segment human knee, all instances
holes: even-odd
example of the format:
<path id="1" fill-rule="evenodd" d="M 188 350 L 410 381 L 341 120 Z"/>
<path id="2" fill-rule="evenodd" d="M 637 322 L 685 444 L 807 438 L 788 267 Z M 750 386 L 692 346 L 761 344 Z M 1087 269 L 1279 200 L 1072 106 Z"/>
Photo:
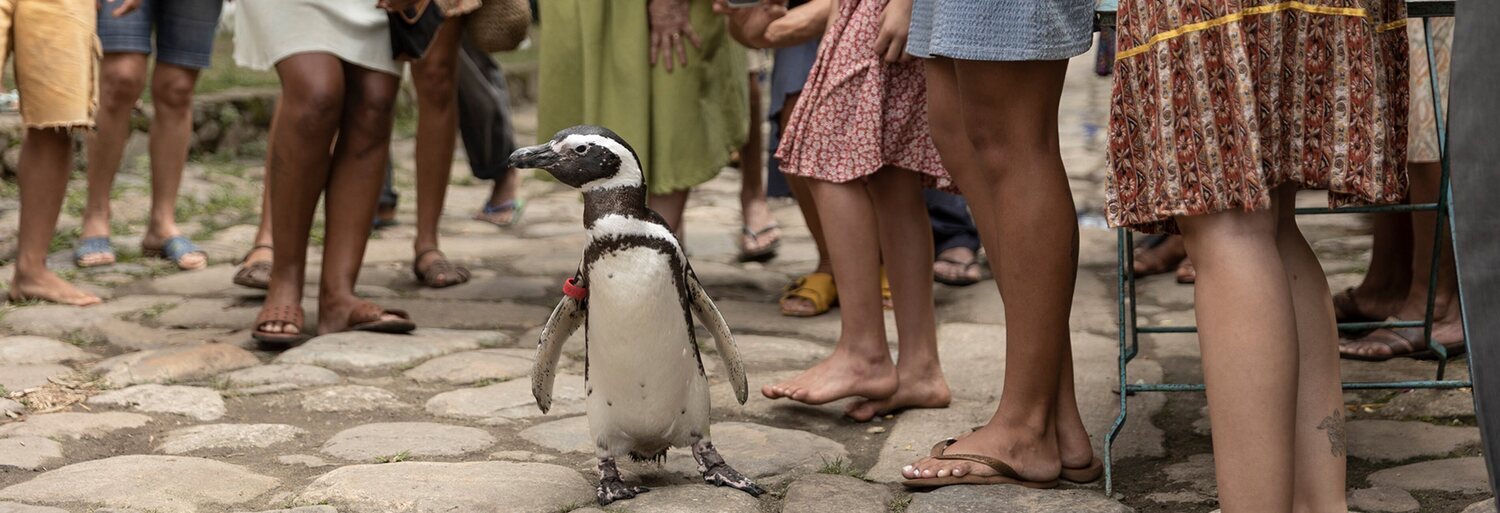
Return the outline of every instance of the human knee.
<path id="1" fill-rule="evenodd" d="M 425 67 L 421 73 L 413 73 L 413 81 L 418 93 L 418 100 L 423 108 L 438 107 L 451 107 L 456 101 L 456 78 L 453 66 L 449 64 L 439 64 Z"/>
<path id="2" fill-rule="evenodd" d="M 294 91 L 287 91 L 284 95 L 282 114 L 288 117 L 287 123 L 301 130 L 322 130 L 331 129 L 338 126 L 342 114 L 344 101 L 344 92 L 342 88 L 330 82 L 302 84 Z"/>
<path id="3" fill-rule="evenodd" d="M 126 107 L 133 105 L 140 96 L 144 89 L 145 81 L 143 70 L 128 66 L 104 66 L 101 76 L 102 86 L 102 99 L 106 108 L 111 106 Z"/>
<path id="4" fill-rule="evenodd" d="M 152 89 L 152 102 L 159 109 L 168 109 L 185 111 L 191 107 L 192 97 L 195 81 L 192 76 L 184 75 L 174 75 L 170 77 L 158 77 L 153 80 Z"/>

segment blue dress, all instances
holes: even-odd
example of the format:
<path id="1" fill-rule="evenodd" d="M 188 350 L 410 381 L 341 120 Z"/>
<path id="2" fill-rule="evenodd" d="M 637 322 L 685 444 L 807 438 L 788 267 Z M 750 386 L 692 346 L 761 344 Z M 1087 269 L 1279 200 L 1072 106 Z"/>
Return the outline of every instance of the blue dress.
<path id="1" fill-rule="evenodd" d="M 907 52 L 921 58 L 942 57 L 965 60 L 996 61 L 1026 61 L 1067 59 L 1087 51 L 1091 43 L 1096 0 L 914 0 Z"/>

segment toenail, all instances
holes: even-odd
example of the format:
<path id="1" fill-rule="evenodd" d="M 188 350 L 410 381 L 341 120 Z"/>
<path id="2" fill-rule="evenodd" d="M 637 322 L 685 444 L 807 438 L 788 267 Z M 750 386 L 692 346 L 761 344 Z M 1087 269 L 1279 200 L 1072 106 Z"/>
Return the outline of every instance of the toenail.
<path id="1" fill-rule="evenodd" d="M 937 472 L 936 476 L 941 478 L 942 477 L 948 477 L 950 471 L 946 469 L 942 469 Z"/>
<path id="2" fill-rule="evenodd" d="M 952 475 L 955 477 L 961 477 L 966 474 L 966 470 L 962 468 L 958 468 L 953 470 Z"/>
<path id="3" fill-rule="evenodd" d="M 931 470 L 923 470 L 922 473 L 923 477 L 930 478 L 934 477 L 935 475 L 933 471 Z"/>

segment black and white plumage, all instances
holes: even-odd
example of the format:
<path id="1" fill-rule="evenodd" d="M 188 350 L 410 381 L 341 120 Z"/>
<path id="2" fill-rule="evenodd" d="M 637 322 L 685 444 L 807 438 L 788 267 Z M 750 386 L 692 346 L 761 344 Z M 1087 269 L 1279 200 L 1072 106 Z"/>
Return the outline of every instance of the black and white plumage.
<path id="1" fill-rule="evenodd" d="M 589 239 L 575 281 L 587 294 L 564 296 L 543 328 L 532 378 L 534 395 L 542 412 L 550 410 L 552 389 L 563 344 L 579 326 L 586 326 L 585 373 L 590 434 L 595 442 L 601 477 L 597 495 L 601 505 L 646 491 L 644 487 L 625 485 L 615 467 L 615 458 L 660 459 L 670 447 L 691 447 L 706 482 L 759 495 L 763 490 L 724 462 L 709 440 L 709 389 L 693 327 L 694 314 L 713 335 L 739 403 L 747 400 L 747 385 L 743 366 L 727 324 L 693 272 L 680 245 L 662 217 L 646 206 L 647 191 L 640 162 L 631 146 L 612 131 L 598 126 L 580 126 L 563 130 L 546 143 L 514 152 L 511 167 L 544 169 L 564 184 L 582 190 L 585 200 L 584 223 Z"/>

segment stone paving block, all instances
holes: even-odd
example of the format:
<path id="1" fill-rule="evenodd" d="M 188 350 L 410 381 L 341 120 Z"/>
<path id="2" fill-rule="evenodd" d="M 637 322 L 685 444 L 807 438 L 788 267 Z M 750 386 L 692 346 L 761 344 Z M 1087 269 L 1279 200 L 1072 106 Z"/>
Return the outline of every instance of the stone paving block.
<path id="1" fill-rule="evenodd" d="M 100 438 L 118 430 L 143 427 L 153 419 L 145 415 L 125 412 L 104 412 L 96 413 L 62 412 L 28 416 L 24 421 L 0 425 L 0 437 L 11 437 L 32 436 L 56 439 L 65 439 Z"/>
<path id="2" fill-rule="evenodd" d="M 784 495 L 781 513 L 820 513 L 827 512 L 850 513 L 887 513 L 891 502 L 895 495 L 892 488 L 867 482 L 850 476 L 818 474 L 813 474 L 799 478 L 791 484 Z"/>
<path id="3" fill-rule="evenodd" d="M 1478 456 L 1427 461 L 1378 471 L 1369 476 L 1368 481 L 1372 486 L 1401 489 L 1409 491 L 1418 490 L 1431 490 L 1466 493 L 1481 493 L 1489 491 L 1488 478 L 1484 458 Z"/>
<path id="4" fill-rule="evenodd" d="M 606 507 L 610 510 L 625 513 L 758 513 L 762 510 L 757 499 L 744 492 L 730 488 L 712 486 L 702 483 L 655 488 L 632 499 L 615 502 Z"/>
<path id="5" fill-rule="evenodd" d="M 121 319 L 109 319 L 94 327 L 93 331 L 110 344 L 129 350 L 135 351 L 201 344 L 209 342 L 237 343 L 239 338 L 234 330 L 226 329 L 170 329 L 146 326 Z M 250 324 L 245 324 L 240 328 L 249 328 Z"/>
<path id="6" fill-rule="evenodd" d="M 61 444 L 51 439 L 38 437 L 17 437 L 13 438 L 0 438 L 0 469 L 11 468 L 17 468 L 23 470 L 34 470 L 45 467 L 63 458 Z"/>
<path id="7" fill-rule="evenodd" d="M 237 393 L 250 394 L 294 390 L 314 386 L 338 384 L 342 380 L 336 372 L 317 366 L 294 364 L 272 364 L 246 368 L 222 375 L 224 382 Z"/>
<path id="8" fill-rule="evenodd" d="M 439 289 L 422 288 L 417 291 L 418 297 L 442 300 L 490 301 L 515 300 L 531 300 L 547 298 L 556 295 L 561 296 L 561 283 L 540 278 L 505 276 L 476 277 L 467 283 Z"/>
<path id="9" fill-rule="evenodd" d="M 169 296 L 128 296 L 87 307 L 79 307 L 59 305 L 42 305 L 19 308 L 9 312 L 0 320 L 0 324 L 8 333 L 36 335 L 57 338 L 77 333 L 88 333 L 96 326 L 119 315 L 146 309 L 158 305 L 174 305 L 182 302 L 182 298 Z"/>
<path id="10" fill-rule="evenodd" d="M 1010 485 L 994 485 L 990 486 L 959 486 L 942 488 L 935 491 L 916 494 L 907 509 L 907 513 L 988 513 L 993 512 L 1020 513 L 1053 513 L 1058 512 L 1081 513 L 1133 513 L 1134 510 L 1104 496 L 1101 491 L 1089 490 L 1036 490 Z"/>
<path id="11" fill-rule="evenodd" d="M 308 434 L 306 430 L 293 426 L 282 424 L 216 424 L 186 427 L 168 432 L 156 450 L 173 456 L 202 450 L 263 448 L 278 444 L 290 442 Z"/>
<path id="12" fill-rule="evenodd" d="M 443 417 L 475 420 L 484 423 L 506 423 L 512 420 L 540 417 L 544 415 L 536 405 L 529 379 L 517 379 L 478 388 L 465 388 L 437 394 L 426 403 L 425 408 L 428 413 Z M 547 416 L 560 416 L 583 412 L 585 389 L 583 377 L 561 373 L 555 379 L 552 398 L 553 402 Z"/>
<path id="13" fill-rule="evenodd" d="M 453 457 L 480 451 L 495 444 L 495 438 L 484 430 L 470 427 L 423 422 L 397 422 L 368 424 L 344 430 L 336 434 L 323 445 L 321 453 L 352 461 L 374 461 L 378 458 L 400 455 L 417 458 L 432 457 Z"/>
<path id="14" fill-rule="evenodd" d="M 57 508 L 39 506 L 32 506 L 14 502 L 0 501 L 0 513 L 69 513 L 65 510 Z"/>
<path id="15" fill-rule="evenodd" d="M 20 403 L 10 399 L 0 398 L 0 418 L 15 418 L 26 413 L 26 407 Z"/>
<path id="16" fill-rule="evenodd" d="M 189 513 L 223 511 L 229 506 L 245 503 L 278 486 L 280 480 L 254 473 L 241 466 L 205 459 L 173 456 L 127 455 L 78 463 L 47 472 L 30 480 L 0 490 L 0 499 L 43 504 L 66 504 L 81 503 L 97 506 L 145 510 L 163 513 Z"/>
<path id="17" fill-rule="evenodd" d="M 126 386 L 135 384 L 192 381 L 205 378 L 220 373 L 258 365 L 260 361 L 251 353 L 233 345 L 218 343 L 208 343 L 128 353 L 102 361 L 92 368 L 93 372 L 101 375 L 111 383 L 118 386 Z"/>
<path id="18" fill-rule="evenodd" d="M 1348 503 L 1350 509 L 1368 513 L 1407 513 L 1419 511 L 1421 505 L 1410 493 L 1405 490 L 1377 487 L 1373 488 L 1354 490 L 1349 494 Z"/>
<path id="19" fill-rule="evenodd" d="M 594 485 L 575 470 L 555 465 L 490 461 L 457 463 L 415 462 L 345 466 L 315 479 L 295 499 L 300 503 L 325 503 L 334 507 L 341 513 L 441 513 L 457 511 L 502 511 L 510 513 L 554 513 L 590 503 L 594 500 Z"/>
<path id="20" fill-rule="evenodd" d="M 1446 456 L 1459 449 L 1480 444 L 1479 428 L 1463 426 L 1440 426 L 1418 421 L 1361 420 L 1347 422 L 1349 456 L 1375 462 L 1392 462 L 1427 456 Z"/>
<path id="21" fill-rule="evenodd" d="M 73 372 L 71 368 L 57 364 L 36 364 L 32 365 L 0 365 L 0 386 L 10 391 L 20 391 L 48 384 L 48 378 L 65 376 Z"/>
<path id="22" fill-rule="evenodd" d="M 830 355 L 833 348 L 813 342 L 794 338 L 741 334 L 735 336 L 737 347 L 746 366 L 797 366 L 815 362 Z"/>
<path id="23" fill-rule="evenodd" d="M 1461 513 L 1495 513 L 1497 510 L 1496 499 L 1492 498 L 1472 504 L 1464 509 Z"/>
<path id="24" fill-rule="evenodd" d="M 799 472 L 815 471 L 826 463 L 841 460 L 849 461 L 849 454 L 846 448 L 838 442 L 813 433 L 742 422 L 722 422 L 711 425 L 711 440 L 728 463 L 743 474 L 753 479 Z M 669 451 L 663 470 L 697 479 L 701 476 L 689 449 Z"/>
<path id="25" fill-rule="evenodd" d="M 338 513 L 337 509 L 330 506 L 322 505 L 315 506 L 307 506 L 284 509 L 271 510 L 258 512 L 259 513 Z"/>
<path id="26" fill-rule="evenodd" d="M 343 372 L 370 372 L 411 366 L 432 358 L 450 353 L 503 344 L 507 339 L 505 335 L 493 332 L 448 330 L 423 328 L 406 335 L 363 332 L 345 332 L 319 336 L 281 354 L 274 363 L 316 365 Z"/>
<path id="27" fill-rule="evenodd" d="M 129 408 L 151 413 L 168 413 L 186 416 L 202 421 L 211 421 L 222 417 L 226 412 L 226 407 L 218 392 L 208 388 L 185 386 L 146 384 L 103 393 L 86 400 L 89 405 L 105 405 Z"/>
<path id="28" fill-rule="evenodd" d="M 411 405 L 400 401 L 396 395 L 382 388 L 364 385 L 342 385 L 312 390 L 302 394 L 301 405 L 305 410 L 317 412 L 350 412 L 398 409 L 406 408 Z"/>
<path id="29" fill-rule="evenodd" d="M 70 344 L 57 340 L 45 337 L 23 335 L 0 338 L 0 365 L 42 364 L 86 360 L 94 358 L 92 355 Z"/>
<path id="30" fill-rule="evenodd" d="M 528 376 L 534 364 L 535 349 L 487 349 L 456 353 L 431 359 L 403 374 L 420 383 L 441 383 L 453 385 L 468 385 L 484 381 L 503 381 Z"/>

